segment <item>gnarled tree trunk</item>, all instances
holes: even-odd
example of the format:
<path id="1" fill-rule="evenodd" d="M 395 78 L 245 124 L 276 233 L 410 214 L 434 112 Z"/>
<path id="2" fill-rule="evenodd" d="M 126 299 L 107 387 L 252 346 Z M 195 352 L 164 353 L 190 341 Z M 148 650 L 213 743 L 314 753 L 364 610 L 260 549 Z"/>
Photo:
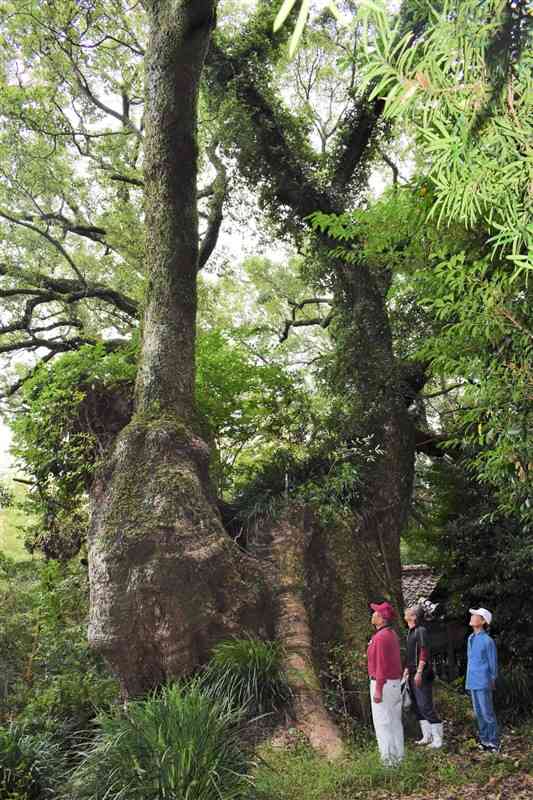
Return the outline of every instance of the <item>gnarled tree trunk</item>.
<path id="1" fill-rule="evenodd" d="M 125 695 L 137 695 L 171 677 L 183 675 L 205 660 L 214 643 L 233 633 L 260 630 L 268 616 L 265 612 L 264 583 L 252 560 L 243 555 L 225 533 L 208 486 L 208 448 L 195 429 L 194 387 L 196 291 L 198 261 L 197 178 L 197 103 L 199 82 L 215 16 L 215 0 L 144 0 L 151 27 L 146 57 L 147 83 L 145 174 L 146 190 L 146 262 L 149 275 L 134 416 L 120 434 L 92 489 L 92 518 L 89 542 L 91 605 L 89 636 L 92 645 L 103 653 L 119 677 Z"/>
<path id="2" fill-rule="evenodd" d="M 399 599 L 399 537 L 410 495 L 413 451 L 398 369 L 394 362 L 384 296 L 369 271 L 341 268 L 336 299 L 343 323 L 342 359 L 353 368 L 346 380 L 346 395 L 353 396 L 354 426 L 346 435 L 354 437 L 372 434 L 381 451 L 364 476 L 363 506 L 353 510 L 355 520 L 326 531 L 288 515 L 264 530 L 270 549 L 266 571 L 258 559 L 242 553 L 225 533 L 208 482 L 209 451 L 196 426 L 194 398 L 194 360 L 198 242 L 196 202 L 197 153 L 196 132 L 198 86 L 214 20 L 215 0 L 145 0 L 151 31 L 148 45 L 145 174 L 148 284 L 134 416 L 119 435 L 92 488 L 92 518 L 89 542 L 91 593 L 90 641 L 104 655 L 120 678 L 124 696 L 139 694 L 167 679 L 184 675 L 206 660 L 214 643 L 235 633 L 276 633 L 285 645 L 287 665 L 295 694 L 295 714 L 300 725 L 317 748 L 336 756 L 340 750 L 338 731 L 328 718 L 319 689 L 319 672 L 333 643 L 342 643 L 362 654 L 368 634 L 368 601 L 380 593 Z M 339 181 L 348 181 L 371 134 L 374 111 L 366 118 L 364 136 L 347 135 L 331 194 L 316 186 L 310 171 L 288 147 L 277 115 L 279 109 L 253 81 L 254 71 L 245 70 L 239 96 L 249 107 L 256 138 L 247 141 L 247 157 L 254 146 L 260 178 L 270 173 L 272 193 L 301 232 L 309 212 L 339 210 Z M 223 74 L 241 78 L 232 64 Z M 219 62 L 228 67 L 226 58 L 218 52 Z"/>

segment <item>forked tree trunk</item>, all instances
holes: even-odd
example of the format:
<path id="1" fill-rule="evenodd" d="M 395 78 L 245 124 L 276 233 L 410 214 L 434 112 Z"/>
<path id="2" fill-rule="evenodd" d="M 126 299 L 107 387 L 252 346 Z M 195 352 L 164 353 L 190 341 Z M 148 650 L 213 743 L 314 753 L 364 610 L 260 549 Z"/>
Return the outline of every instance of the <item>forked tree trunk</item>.
<path id="1" fill-rule="evenodd" d="M 137 695 L 169 678 L 183 675 L 204 661 L 214 643 L 227 636 L 246 630 L 258 632 L 266 620 L 264 583 L 252 560 L 244 557 L 224 531 L 209 488 L 207 446 L 195 430 L 194 371 L 198 229 L 196 203 L 198 86 L 214 20 L 215 0 L 143 0 L 151 26 L 146 58 L 146 262 L 149 279 L 143 326 L 135 412 L 130 424 L 121 432 L 108 459 L 93 485 L 89 554 L 91 597 L 89 637 L 93 646 L 102 652 L 120 679 L 124 695 Z"/>
<path id="2" fill-rule="evenodd" d="M 278 64 L 280 55 L 279 41 L 271 34 L 275 7 L 267 0 L 257 0 L 255 14 L 231 48 L 221 36 L 210 51 L 208 73 L 213 105 L 224 115 L 224 129 L 232 132 L 227 152 L 236 157 L 245 180 L 260 192 L 263 204 L 278 227 L 293 238 L 300 249 L 306 229 L 306 259 L 315 261 L 311 274 L 320 275 L 319 284 L 335 291 L 334 332 L 339 373 L 332 390 L 343 399 L 349 425 L 339 433 L 348 442 L 371 438 L 377 456 L 360 477 L 362 489 L 353 507 L 353 524 L 348 521 L 328 534 L 330 547 L 338 554 L 344 549 L 344 565 L 336 561 L 348 592 L 353 585 L 359 599 L 348 593 L 342 604 L 342 622 L 349 642 L 360 624 L 356 619 L 365 596 L 367 601 L 383 594 L 401 605 L 399 541 L 411 499 L 414 458 L 414 438 L 402 384 L 401 367 L 394 357 L 386 297 L 388 274 L 379 274 L 364 263 L 347 263 L 336 256 L 339 245 L 327 232 L 311 230 L 308 217 L 315 212 L 344 214 L 354 207 L 354 189 L 364 188 L 357 181 L 364 180 L 372 147 L 383 131 L 383 101 L 366 102 L 353 96 L 339 122 L 327 155 L 317 155 L 310 146 L 298 116 L 286 107 L 274 84 L 268 85 L 256 68 L 256 63 Z M 223 102 L 229 87 L 233 101 L 230 105 Z M 364 243 L 353 242 L 352 253 Z M 362 641 L 364 627 L 355 639 Z M 347 86 L 347 97 L 353 94 Z"/>

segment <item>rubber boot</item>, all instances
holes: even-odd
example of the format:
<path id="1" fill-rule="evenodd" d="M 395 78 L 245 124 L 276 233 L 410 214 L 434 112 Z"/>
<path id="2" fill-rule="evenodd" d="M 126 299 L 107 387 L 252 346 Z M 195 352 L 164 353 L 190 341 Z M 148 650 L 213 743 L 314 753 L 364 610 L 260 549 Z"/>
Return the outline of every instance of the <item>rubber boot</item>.
<path id="1" fill-rule="evenodd" d="M 443 745 L 443 723 L 438 723 L 436 724 L 431 724 L 431 732 L 432 740 L 429 746 L 432 748 L 441 748 Z"/>
<path id="2" fill-rule="evenodd" d="M 426 720 L 418 720 L 422 731 L 422 738 L 414 743 L 418 745 L 425 745 L 431 743 L 432 739 L 432 725 Z"/>

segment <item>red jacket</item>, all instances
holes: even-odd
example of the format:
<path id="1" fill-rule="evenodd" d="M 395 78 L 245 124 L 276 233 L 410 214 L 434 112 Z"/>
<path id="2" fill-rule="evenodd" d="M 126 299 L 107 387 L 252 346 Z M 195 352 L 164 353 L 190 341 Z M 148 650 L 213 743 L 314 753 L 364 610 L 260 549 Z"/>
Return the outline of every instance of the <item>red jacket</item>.
<path id="1" fill-rule="evenodd" d="M 368 675 L 376 680 L 376 688 L 380 691 L 387 680 L 401 679 L 403 673 L 401 661 L 400 646 L 399 638 L 394 630 L 390 626 L 385 626 L 377 631 L 372 637 L 369 644 L 367 652 L 368 662 Z"/>

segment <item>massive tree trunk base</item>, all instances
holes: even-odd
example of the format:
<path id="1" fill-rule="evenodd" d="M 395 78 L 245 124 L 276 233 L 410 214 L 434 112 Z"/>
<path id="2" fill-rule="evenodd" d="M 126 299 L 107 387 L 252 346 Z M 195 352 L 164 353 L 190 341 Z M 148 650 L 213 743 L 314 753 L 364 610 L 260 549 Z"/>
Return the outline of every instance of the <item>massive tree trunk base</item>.
<path id="1" fill-rule="evenodd" d="M 272 635 L 265 625 L 269 618 L 264 580 L 253 559 L 243 554 L 225 532 L 208 490 L 208 446 L 176 417 L 168 416 L 153 420 L 138 416 L 120 434 L 108 460 L 95 481 L 91 494 L 92 518 L 89 539 L 89 563 L 91 590 L 90 643 L 102 653 L 119 679 L 124 697 L 138 696 L 165 681 L 186 675 L 205 662 L 213 645 L 228 636 L 244 633 Z"/>

